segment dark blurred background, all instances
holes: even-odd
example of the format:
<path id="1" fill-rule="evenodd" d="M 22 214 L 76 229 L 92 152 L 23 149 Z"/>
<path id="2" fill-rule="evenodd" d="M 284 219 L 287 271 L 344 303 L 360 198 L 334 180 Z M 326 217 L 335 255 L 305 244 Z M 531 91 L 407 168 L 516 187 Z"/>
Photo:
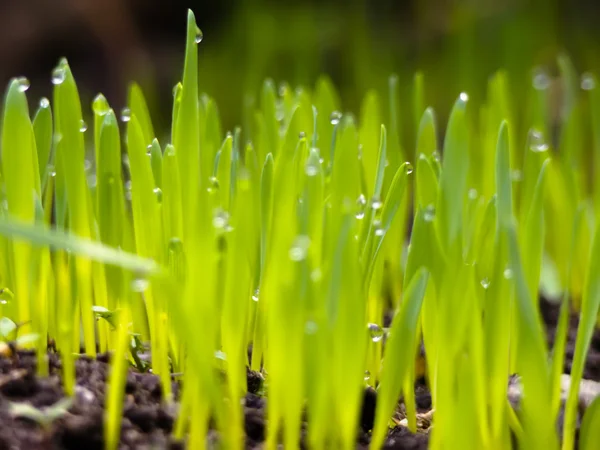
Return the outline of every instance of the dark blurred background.
<path id="1" fill-rule="evenodd" d="M 536 65 L 554 73 L 556 54 L 565 50 L 580 71 L 600 68 L 600 3 L 596 0 L 372 0 L 239 0 L 0 0 L 0 84 L 5 87 L 12 76 L 23 75 L 31 80 L 30 99 L 51 94 L 50 73 L 60 57 L 67 56 L 78 83 L 85 107 L 97 92 L 103 92 L 116 109 L 125 102 L 127 83 L 132 80 L 139 81 L 150 100 L 153 118 L 159 125 L 168 126 L 172 87 L 178 81 L 182 69 L 187 8 L 192 8 L 205 37 L 200 47 L 200 88 L 217 100 L 225 127 L 230 128 L 241 121 L 243 106 L 259 88 L 264 77 L 312 86 L 320 73 L 328 74 L 341 91 L 344 109 L 357 111 L 366 89 L 379 88 L 384 95 L 388 76 L 395 72 L 402 78 L 406 99 L 413 73 L 420 68 L 425 74 L 427 102 L 435 106 L 443 116 L 461 89 L 477 98 L 483 96 L 487 77 L 500 67 L 508 69 L 512 88 L 517 91 L 531 81 L 531 71 Z"/>

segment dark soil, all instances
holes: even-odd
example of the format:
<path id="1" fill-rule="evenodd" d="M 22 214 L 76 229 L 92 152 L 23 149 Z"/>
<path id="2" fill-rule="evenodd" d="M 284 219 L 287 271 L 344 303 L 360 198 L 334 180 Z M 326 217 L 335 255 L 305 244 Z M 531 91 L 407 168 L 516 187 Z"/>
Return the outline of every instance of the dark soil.
<path id="1" fill-rule="evenodd" d="M 46 430 L 32 420 L 14 417 L 9 411 L 10 402 L 26 402 L 38 408 L 52 406 L 64 396 L 59 377 L 61 360 L 55 353 L 49 353 L 50 378 L 42 379 L 35 376 L 36 359 L 32 352 L 20 351 L 16 355 L 0 357 L 0 449 L 49 450 L 103 450 L 103 412 L 105 387 L 109 368 L 107 355 L 101 355 L 96 359 L 82 357 L 76 362 L 77 389 L 75 398 L 67 413 L 53 422 Z M 175 418 L 175 412 L 162 404 L 162 391 L 158 378 L 150 373 L 140 373 L 131 368 L 127 380 L 120 449 L 175 449 L 184 448 L 184 444 L 173 441 L 170 437 Z M 414 435 L 401 425 L 390 431 L 383 447 L 388 450 L 425 450 L 428 444 L 427 430 L 430 424 L 431 397 L 424 380 L 419 380 L 415 387 L 421 432 Z M 244 401 L 246 444 L 246 449 L 261 450 L 265 436 L 267 400 L 259 395 L 262 379 L 260 374 L 247 370 L 249 392 Z M 357 437 L 357 449 L 366 450 L 370 441 L 369 431 L 373 424 L 377 396 L 373 389 L 369 388 L 365 391 L 359 431 Z M 595 332 L 586 366 L 584 378 L 600 381 L 600 331 Z M 548 343 L 553 343 L 559 307 L 551 302 L 541 300 L 542 315 L 547 325 Z M 571 318 L 564 371 L 569 374 L 571 367 L 577 328 L 577 317 Z M 400 401 L 394 419 L 397 423 L 404 418 L 404 406 Z M 179 384 L 173 381 L 173 392 L 178 398 Z M 301 448 L 307 448 L 302 441 Z"/>

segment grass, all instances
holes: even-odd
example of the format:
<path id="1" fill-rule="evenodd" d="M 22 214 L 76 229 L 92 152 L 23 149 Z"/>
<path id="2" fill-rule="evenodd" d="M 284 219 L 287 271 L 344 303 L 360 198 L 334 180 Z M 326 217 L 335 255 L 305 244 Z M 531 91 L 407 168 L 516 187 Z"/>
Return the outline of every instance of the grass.
<path id="1" fill-rule="evenodd" d="M 600 306 L 597 172 L 600 98 L 592 74 L 585 75 L 582 90 L 575 70 L 565 55 L 558 62 L 566 94 L 558 140 L 553 140 L 547 112 L 552 93 L 540 80 L 528 88 L 527 123 L 513 123 L 519 99 L 502 71 L 490 78 L 484 102 L 476 103 L 462 92 L 455 102 L 441 143 L 434 109 L 426 105 L 426 80 L 420 72 L 414 79 L 412 105 L 399 106 L 399 78 L 391 76 L 387 94 L 369 90 L 357 117 L 341 111 L 340 98 L 328 78 L 321 78 L 313 91 L 265 82 L 251 117 L 251 129 L 223 134 L 216 102 L 198 90 L 198 47 L 202 36 L 190 11 L 182 82 L 175 86 L 170 143 L 158 142 L 141 88 L 131 84 L 128 108 L 118 115 L 101 94 L 93 101 L 91 129 L 84 123 L 77 87 L 67 62 L 62 59 L 53 74 L 54 101 L 43 99 L 31 120 L 24 79 L 12 79 L 5 96 L 2 125 L 0 277 L 2 285 L 2 335 L 52 337 L 63 357 L 63 381 L 67 395 L 74 395 L 74 362 L 82 341 L 85 354 L 113 351 L 105 419 L 105 448 L 117 449 L 127 364 L 137 364 L 130 337 L 151 343 L 153 370 L 161 379 L 165 402 L 171 402 L 171 372 L 183 372 L 184 384 L 175 435 L 202 450 L 210 420 L 220 432 L 226 448 L 242 448 L 244 436 L 241 400 L 246 390 L 246 365 L 262 371 L 267 381 L 268 410 L 267 449 L 298 447 L 303 410 L 307 410 L 309 447 L 354 449 L 364 385 L 377 387 L 379 396 L 371 447 L 381 447 L 400 393 L 404 394 L 411 431 L 416 430 L 413 384 L 416 352 L 422 335 L 427 353 L 427 374 L 436 410 L 430 448 L 511 449 L 511 430 L 523 449 L 572 449 L 579 382 Z M 553 263 L 562 295 L 561 325 L 554 349 L 548 349 L 537 303 L 544 264 Z M 569 306 L 573 305 L 581 316 L 562 441 L 555 431 Z M 600 410 L 596 402 L 585 415 L 580 435 L 583 448 L 591 448 Z M 508 375 L 520 373 L 525 394 L 518 412 L 507 403 Z M 42 362 L 46 358 L 47 339 L 22 339 L 17 343 L 33 346 Z M 392 308 L 395 312 L 384 349 L 382 316 Z M 401 132 L 411 122 L 415 142 L 407 148 Z M 39 376 L 47 376 L 48 364 L 38 364 Z M 412 220 L 410 239 L 404 237 Z"/>

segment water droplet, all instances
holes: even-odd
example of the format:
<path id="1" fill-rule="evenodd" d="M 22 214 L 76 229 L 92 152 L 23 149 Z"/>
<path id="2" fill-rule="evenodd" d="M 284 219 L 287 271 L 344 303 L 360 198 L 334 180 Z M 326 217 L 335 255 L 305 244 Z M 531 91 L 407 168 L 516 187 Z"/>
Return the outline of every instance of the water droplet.
<path id="1" fill-rule="evenodd" d="M 229 214 L 225 211 L 219 208 L 220 209 L 216 209 L 213 217 L 213 221 L 212 222 L 214 227 L 219 230 L 226 230 L 229 226 Z"/>
<path id="2" fill-rule="evenodd" d="M 203 39 L 203 33 L 200 28 L 196 27 L 195 39 L 194 39 L 196 44 L 199 44 Z"/>
<path id="3" fill-rule="evenodd" d="M 437 151 L 432 152 L 432 155 L 431 155 L 434 161 L 439 162 L 441 161 L 441 157 L 439 152 Z"/>
<path id="4" fill-rule="evenodd" d="M 48 98 L 44 97 L 40 99 L 39 103 L 39 107 L 45 109 L 50 107 L 50 102 Z"/>
<path id="5" fill-rule="evenodd" d="M 86 159 L 84 161 L 84 171 L 89 171 L 92 167 L 92 162 L 90 160 Z"/>
<path id="6" fill-rule="evenodd" d="M 376 218 L 373 222 L 374 232 L 375 236 L 381 237 L 385 235 L 385 230 L 382 226 L 382 224 L 381 220 L 377 219 Z"/>
<path id="7" fill-rule="evenodd" d="M 87 179 L 87 181 L 88 187 L 92 188 L 92 189 L 96 187 L 97 183 L 97 178 L 95 173 L 92 173 L 86 177 Z"/>
<path id="8" fill-rule="evenodd" d="M 302 132 L 299 132 L 299 139 L 302 139 L 306 138 L 306 133 L 304 131 L 300 131 Z"/>
<path id="9" fill-rule="evenodd" d="M 379 342 L 383 339 L 384 333 L 383 329 L 377 324 L 373 323 L 369 323 L 368 326 L 368 330 L 370 335 L 373 342 Z"/>
<path id="10" fill-rule="evenodd" d="M 311 163 L 310 162 L 305 165 L 305 171 L 306 175 L 310 177 L 315 176 L 318 174 L 319 170 L 319 166 Z"/>
<path id="11" fill-rule="evenodd" d="M 468 102 L 469 98 L 468 94 L 465 92 L 461 92 L 459 96 L 460 100 L 465 103 Z"/>
<path id="12" fill-rule="evenodd" d="M 581 79 L 581 89 L 588 91 L 591 90 L 595 89 L 596 85 L 596 82 L 594 77 L 590 72 L 586 72 L 582 74 Z"/>
<path id="13" fill-rule="evenodd" d="M 340 120 L 341 120 L 342 116 L 341 112 L 337 111 L 333 111 L 330 116 L 330 122 L 332 125 L 336 125 L 339 124 Z"/>
<path id="14" fill-rule="evenodd" d="M 88 127 L 85 121 L 82 119 L 80 122 L 80 126 L 79 130 L 80 132 L 84 132 L 86 131 Z"/>
<path id="15" fill-rule="evenodd" d="M 136 292 L 141 293 L 147 290 L 150 284 L 148 280 L 141 278 L 137 278 L 139 279 L 134 279 L 131 284 L 131 288 L 133 292 Z"/>
<path id="16" fill-rule="evenodd" d="M 208 190 L 210 193 L 217 192 L 219 189 L 219 182 L 217 178 L 213 176 L 209 178 L 209 185 Z"/>
<path id="17" fill-rule="evenodd" d="M 157 187 L 156 186 L 153 190 L 153 192 L 156 198 L 159 203 L 162 203 L 163 193 L 161 189 Z"/>
<path id="18" fill-rule="evenodd" d="M 489 279 L 486 277 L 482 279 L 480 283 L 483 288 L 487 290 L 491 284 Z"/>
<path id="19" fill-rule="evenodd" d="M 425 209 L 423 215 L 424 220 L 428 222 L 432 222 L 435 218 L 436 211 L 435 209 L 435 205 L 433 204 L 429 204 Z"/>
<path id="20" fill-rule="evenodd" d="M 129 180 L 125 182 L 124 186 L 126 191 L 131 191 L 132 187 L 132 183 L 131 180 Z"/>
<path id="21" fill-rule="evenodd" d="M 390 163 L 389 164 L 389 159 L 386 158 L 384 165 L 385 169 L 386 168 L 388 167 Z"/>
<path id="22" fill-rule="evenodd" d="M 121 114 L 121 121 L 125 122 L 129 122 L 131 118 L 131 112 L 130 108 L 126 107 L 122 109 Z"/>
<path id="23" fill-rule="evenodd" d="M 310 238 L 305 235 L 301 235 L 296 237 L 293 244 L 289 251 L 289 256 L 292 261 L 298 262 L 303 260 L 307 258 L 308 251 L 310 244 Z"/>
<path id="24" fill-rule="evenodd" d="M 227 360 L 227 356 L 224 352 L 220 350 L 216 350 L 214 353 L 216 359 L 221 359 L 219 360 L 225 361 Z"/>
<path id="25" fill-rule="evenodd" d="M 511 268 L 510 267 L 506 267 L 503 273 L 504 278 L 508 280 L 512 278 L 513 276 L 513 272 Z"/>
<path id="26" fill-rule="evenodd" d="M 535 70 L 533 77 L 533 87 L 537 90 L 545 90 L 549 88 L 551 84 L 551 80 L 547 72 L 542 69 Z"/>
<path id="27" fill-rule="evenodd" d="M 367 203 L 365 196 L 362 194 L 360 194 L 357 200 L 357 212 L 355 216 L 356 218 L 360 220 L 364 218 L 365 214 L 365 210 Z"/>
<path id="28" fill-rule="evenodd" d="M 309 320 L 305 323 L 305 334 L 312 335 L 316 334 L 316 333 L 318 330 L 318 326 L 315 321 Z"/>
<path id="29" fill-rule="evenodd" d="M 529 147 L 531 151 L 539 153 L 545 152 L 550 148 L 544 137 L 544 133 L 538 130 L 532 129 L 529 133 Z"/>
<path id="30" fill-rule="evenodd" d="M 20 77 L 16 79 L 16 80 L 19 86 L 18 85 L 18 89 L 20 92 L 24 92 L 28 90 L 30 86 L 30 84 L 29 80 L 25 77 Z"/>
<path id="31" fill-rule="evenodd" d="M 257 288 L 253 293 L 252 297 L 251 297 L 253 301 L 258 302 L 259 300 L 259 289 Z"/>
<path id="32" fill-rule="evenodd" d="M 280 97 L 284 97 L 286 94 L 288 90 L 288 85 L 285 83 L 281 83 L 278 89 L 278 93 Z"/>
<path id="33" fill-rule="evenodd" d="M 414 171 L 412 164 L 408 162 L 407 161 L 404 165 L 404 170 L 407 175 L 413 173 L 413 169 Z"/>
<path id="34" fill-rule="evenodd" d="M 478 191 L 474 188 L 470 188 L 468 192 L 468 198 L 471 200 L 476 200 L 478 197 Z"/>
<path id="35" fill-rule="evenodd" d="M 147 147 L 146 155 L 151 156 L 152 154 L 152 144 L 149 144 Z"/>
<path id="36" fill-rule="evenodd" d="M 365 369 L 364 376 L 364 381 L 369 381 L 370 379 L 370 371 L 366 370 Z"/>
<path id="37" fill-rule="evenodd" d="M 518 169 L 516 169 L 511 171 L 510 175 L 513 182 L 518 182 L 522 181 L 523 177 L 522 171 Z"/>
<path id="38" fill-rule="evenodd" d="M 66 77 L 66 72 L 65 68 L 61 64 L 52 71 L 51 80 L 52 84 L 56 85 L 60 85 L 61 84 L 65 81 Z"/>
<path id="39" fill-rule="evenodd" d="M 382 208 L 383 204 L 380 198 L 375 196 L 371 199 L 370 206 L 372 209 L 376 211 Z"/>

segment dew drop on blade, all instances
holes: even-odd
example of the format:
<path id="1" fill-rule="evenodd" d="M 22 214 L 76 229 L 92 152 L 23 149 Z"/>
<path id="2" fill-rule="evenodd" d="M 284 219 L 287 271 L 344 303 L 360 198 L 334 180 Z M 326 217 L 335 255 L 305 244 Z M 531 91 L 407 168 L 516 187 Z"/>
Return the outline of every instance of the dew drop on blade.
<path id="1" fill-rule="evenodd" d="M 194 40 L 196 44 L 199 44 L 203 39 L 203 33 L 201 29 L 197 27 L 196 26 L 196 31 L 195 38 Z"/>
<path id="2" fill-rule="evenodd" d="M 30 84 L 29 80 L 25 77 L 20 77 L 16 79 L 16 80 L 18 84 L 18 90 L 21 92 L 25 92 L 29 89 L 30 85 Z"/>
<path id="3" fill-rule="evenodd" d="M 129 122 L 131 118 L 131 110 L 128 108 L 126 107 L 122 109 L 121 114 L 121 121 L 124 122 Z"/>
<path id="4" fill-rule="evenodd" d="M 337 111 L 333 111 L 330 116 L 330 122 L 332 125 L 336 125 L 339 124 L 340 120 L 341 120 L 342 116 L 341 112 Z"/>
<path id="5" fill-rule="evenodd" d="M 384 330 L 377 324 L 373 323 L 369 323 L 368 326 L 368 330 L 371 338 L 373 342 L 380 342 L 383 338 L 384 334 Z"/>

